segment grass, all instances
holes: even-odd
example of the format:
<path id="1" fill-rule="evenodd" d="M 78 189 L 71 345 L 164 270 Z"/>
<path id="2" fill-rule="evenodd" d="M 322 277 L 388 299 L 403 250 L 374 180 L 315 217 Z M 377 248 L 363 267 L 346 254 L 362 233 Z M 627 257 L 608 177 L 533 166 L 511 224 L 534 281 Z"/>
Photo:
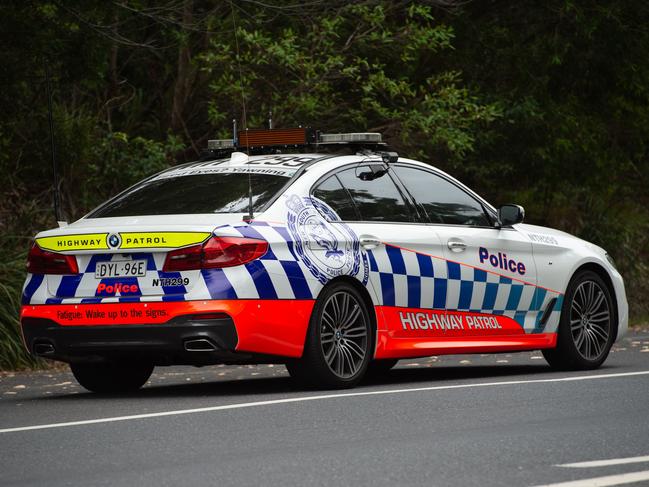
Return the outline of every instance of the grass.
<path id="1" fill-rule="evenodd" d="M 41 368 L 45 362 L 33 358 L 24 348 L 19 326 L 19 320 L 20 298 L 25 277 L 25 256 L 23 252 L 7 256 L 0 261 L 0 275 L 2 279 L 0 283 L 0 370 L 11 370 L 27 368 Z"/>
<path id="2" fill-rule="evenodd" d="M 640 331 L 645 332 L 649 331 L 649 315 L 644 315 L 642 316 L 631 316 L 629 323 L 629 329 L 633 331 Z"/>

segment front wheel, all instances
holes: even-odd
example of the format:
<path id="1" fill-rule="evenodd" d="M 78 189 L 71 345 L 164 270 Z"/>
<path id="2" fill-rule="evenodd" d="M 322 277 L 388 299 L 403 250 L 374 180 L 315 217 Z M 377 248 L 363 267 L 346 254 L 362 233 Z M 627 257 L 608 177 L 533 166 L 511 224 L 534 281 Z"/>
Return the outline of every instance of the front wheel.
<path id="1" fill-rule="evenodd" d="M 615 332 L 615 310 L 609 288 L 599 275 L 591 271 L 583 271 L 574 276 L 568 287 L 562 309 L 556 348 L 542 351 L 544 356 L 550 365 L 554 368 L 566 370 L 584 370 L 597 368 L 604 362 L 609 353 L 613 343 Z"/>
<path id="2" fill-rule="evenodd" d="M 302 358 L 285 364 L 292 377 L 303 383 L 320 387 L 342 388 L 353 387 L 361 380 L 367 369 L 372 355 L 374 339 L 374 330 L 362 296 L 354 287 L 345 283 L 336 283 L 324 289 L 317 301 L 312 313 Z"/>
<path id="3" fill-rule="evenodd" d="M 136 391 L 146 383 L 150 377 L 154 368 L 153 364 L 143 363 L 127 363 L 102 362 L 98 363 L 71 363 L 70 367 L 73 374 L 78 383 L 86 389 L 92 392 L 99 393 L 123 393 Z"/>

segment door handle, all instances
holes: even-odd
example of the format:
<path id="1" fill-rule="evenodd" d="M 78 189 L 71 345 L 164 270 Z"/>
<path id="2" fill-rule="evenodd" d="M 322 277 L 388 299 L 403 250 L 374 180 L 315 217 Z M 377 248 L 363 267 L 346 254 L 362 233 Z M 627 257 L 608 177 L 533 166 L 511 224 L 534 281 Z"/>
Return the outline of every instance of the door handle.
<path id="1" fill-rule="evenodd" d="M 369 250 L 369 249 L 373 249 L 377 247 L 381 244 L 381 241 L 375 237 L 372 236 L 362 235 L 359 240 L 362 247 Z"/>
<path id="2" fill-rule="evenodd" d="M 464 251 L 468 247 L 466 243 L 458 239 L 452 239 L 448 241 L 447 245 L 449 249 L 453 252 L 460 252 Z"/>

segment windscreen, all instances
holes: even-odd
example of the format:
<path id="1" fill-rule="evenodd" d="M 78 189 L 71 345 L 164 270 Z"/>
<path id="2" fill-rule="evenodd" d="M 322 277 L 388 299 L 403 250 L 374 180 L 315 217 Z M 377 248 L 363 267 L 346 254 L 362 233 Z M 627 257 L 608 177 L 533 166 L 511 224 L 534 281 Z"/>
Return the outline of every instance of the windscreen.
<path id="1" fill-rule="evenodd" d="M 280 171 L 238 171 L 232 168 L 222 168 L 229 170 L 221 172 L 199 173 L 195 171 L 173 172 L 155 177 L 139 185 L 110 201 L 90 214 L 89 218 L 153 215 L 222 213 L 247 213 L 249 209 L 249 177 L 252 191 L 253 212 L 260 211 L 278 192 L 289 180 L 288 174 L 280 174 Z"/>

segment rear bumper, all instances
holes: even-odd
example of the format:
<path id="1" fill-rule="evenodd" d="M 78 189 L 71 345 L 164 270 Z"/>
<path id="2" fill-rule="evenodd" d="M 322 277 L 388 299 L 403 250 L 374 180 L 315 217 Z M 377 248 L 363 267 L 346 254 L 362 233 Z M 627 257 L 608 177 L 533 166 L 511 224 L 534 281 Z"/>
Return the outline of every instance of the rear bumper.
<path id="1" fill-rule="evenodd" d="M 146 359 L 158 364 L 180 364 L 251 363 L 282 361 L 282 357 L 301 357 L 313 303 L 312 300 L 211 300 L 201 301 L 78 304 L 22 306 L 21 321 L 25 346 L 31 354 L 68 362 L 106 359 L 115 357 Z"/>
<path id="2" fill-rule="evenodd" d="M 47 319 L 37 318 L 25 318 L 22 322 L 23 335 L 26 347 L 33 355 L 69 362 L 90 361 L 106 359 L 133 358 L 147 360 L 160 364 L 185 364 L 216 363 L 241 358 L 234 353 L 238 339 L 233 321 L 229 316 L 214 319 L 193 319 L 189 317 L 180 317 L 162 325 L 153 324 L 139 325 L 63 326 Z"/>

